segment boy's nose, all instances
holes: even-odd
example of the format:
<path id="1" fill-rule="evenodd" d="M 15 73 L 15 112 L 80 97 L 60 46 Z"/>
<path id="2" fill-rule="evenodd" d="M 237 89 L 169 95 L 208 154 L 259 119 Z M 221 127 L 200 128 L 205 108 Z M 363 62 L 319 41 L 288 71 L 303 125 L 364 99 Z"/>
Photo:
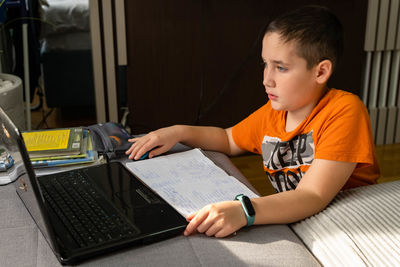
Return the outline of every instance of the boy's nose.
<path id="1" fill-rule="evenodd" d="M 272 79 L 268 76 L 264 75 L 263 81 L 263 85 L 266 87 L 271 88 L 271 87 L 275 87 L 275 83 L 273 79 Z"/>
<path id="2" fill-rule="evenodd" d="M 274 87 L 275 85 L 274 78 L 273 80 L 272 74 L 269 70 L 265 69 L 264 71 L 263 78 L 263 85 L 266 87 Z"/>

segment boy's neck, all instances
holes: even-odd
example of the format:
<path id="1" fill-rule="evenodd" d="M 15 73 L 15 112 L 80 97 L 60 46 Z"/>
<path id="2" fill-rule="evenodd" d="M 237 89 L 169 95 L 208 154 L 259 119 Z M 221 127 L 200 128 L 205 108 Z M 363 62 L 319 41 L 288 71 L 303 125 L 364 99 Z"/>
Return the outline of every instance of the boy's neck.
<path id="1" fill-rule="evenodd" d="M 311 113 L 314 108 L 323 97 L 328 91 L 328 87 L 324 86 L 321 90 L 321 94 L 313 101 L 308 105 L 296 110 L 292 111 L 287 111 L 286 118 L 286 123 L 285 128 L 286 132 L 290 132 L 296 129 Z"/>
<path id="2" fill-rule="evenodd" d="M 296 129 L 307 117 L 310 114 L 312 110 L 311 108 L 311 111 L 303 112 L 292 112 L 288 111 L 286 115 L 286 123 L 285 128 L 286 132 L 290 132 Z"/>

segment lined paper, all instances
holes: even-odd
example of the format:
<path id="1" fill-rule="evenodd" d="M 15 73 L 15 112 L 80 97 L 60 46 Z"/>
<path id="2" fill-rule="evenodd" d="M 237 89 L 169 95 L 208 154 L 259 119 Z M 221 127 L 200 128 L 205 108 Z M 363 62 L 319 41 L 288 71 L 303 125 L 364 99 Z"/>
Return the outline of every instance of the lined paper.
<path id="1" fill-rule="evenodd" d="M 200 149 L 193 149 L 188 151 L 158 157 L 146 160 L 131 162 L 126 164 L 127 168 L 140 178 L 144 182 L 155 191 L 166 201 L 185 217 L 194 212 L 209 204 L 224 201 L 231 201 L 239 194 L 245 194 L 250 198 L 259 197 L 234 177 L 230 176 L 202 153 Z"/>

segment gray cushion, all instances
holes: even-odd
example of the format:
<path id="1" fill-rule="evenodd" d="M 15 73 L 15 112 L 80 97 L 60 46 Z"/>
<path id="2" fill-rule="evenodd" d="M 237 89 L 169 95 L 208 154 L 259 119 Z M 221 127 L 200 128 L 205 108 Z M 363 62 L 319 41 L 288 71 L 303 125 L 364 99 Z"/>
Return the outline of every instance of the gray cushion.
<path id="1" fill-rule="evenodd" d="M 272 225 L 270 226 L 253 227 L 239 231 L 236 236 L 220 239 L 207 237 L 203 235 L 195 235 L 187 238 L 182 236 L 156 243 L 146 246 L 133 248 L 125 251 L 112 254 L 102 258 L 97 258 L 84 263 L 84 266 L 176 266 L 295 266 L 320 266 L 297 237 L 286 225 Z"/>
<path id="2" fill-rule="evenodd" d="M 292 225 L 293 229 L 319 261 L 325 266 L 400 266 L 400 181 L 361 187 L 341 192 L 324 211 L 307 219 Z"/>

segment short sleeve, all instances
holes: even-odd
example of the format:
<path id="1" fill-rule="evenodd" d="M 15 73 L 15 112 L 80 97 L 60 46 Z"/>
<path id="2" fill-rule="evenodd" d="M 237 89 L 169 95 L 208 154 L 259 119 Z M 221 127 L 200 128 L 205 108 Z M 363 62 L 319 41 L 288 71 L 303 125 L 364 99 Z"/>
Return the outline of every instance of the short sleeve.
<path id="1" fill-rule="evenodd" d="M 373 164 L 374 156 L 374 148 L 369 117 L 367 109 L 357 96 L 353 95 L 345 95 L 339 99 L 337 104 L 333 105 L 331 110 L 329 110 L 329 116 L 325 117 L 326 120 L 323 122 L 316 141 L 315 158 L 349 162 L 355 162 L 369 165 Z"/>
<path id="2" fill-rule="evenodd" d="M 264 134 L 264 128 L 267 122 L 266 121 L 267 113 L 268 111 L 267 104 L 266 104 L 234 126 L 232 130 L 233 139 L 237 146 L 244 150 L 255 153 L 261 154 L 261 145 Z"/>

